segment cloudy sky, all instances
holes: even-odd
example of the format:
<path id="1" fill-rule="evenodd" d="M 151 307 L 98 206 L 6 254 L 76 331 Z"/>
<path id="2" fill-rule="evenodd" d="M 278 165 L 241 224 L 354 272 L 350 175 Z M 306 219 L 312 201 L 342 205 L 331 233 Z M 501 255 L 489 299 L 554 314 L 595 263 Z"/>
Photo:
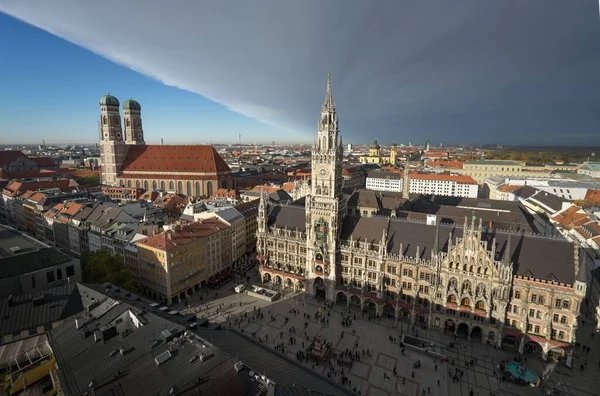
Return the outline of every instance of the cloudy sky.
<path id="1" fill-rule="evenodd" d="M 0 11 L 61 38 L 12 34 L 11 43 L 0 44 L 0 51 L 10 54 L 12 68 L 23 69 L 31 54 L 43 51 L 46 62 L 37 63 L 31 72 L 44 74 L 47 67 L 68 69 L 90 56 L 78 73 L 64 73 L 64 81 L 53 95 L 66 97 L 89 108 L 89 119 L 73 117 L 67 105 L 57 117 L 37 116 L 29 104 L 10 104 L 20 112 L 25 105 L 32 120 L 43 119 L 48 129 L 70 134 L 74 125 L 94 140 L 98 97 L 108 89 L 122 97 L 142 98 L 146 131 L 152 140 L 165 135 L 176 141 L 237 141 L 240 132 L 246 141 L 308 141 L 314 133 L 328 72 L 332 73 L 333 90 L 345 142 L 366 143 L 376 138 L 382 143 L 401 142 L 466 143 L 599 145 L 600 139 L 600 25 L 597 0 L 414 1 L 312 0 L 201 1 L 45 0 L 20 1 L 0 0 Z M 16 102 L 27 102 L 26 94 L 37 95 L 35 84 L 23 87 L 10 78 Z M 3 123 L 0 112 L 0 128 L 33 133 L 27 119 Z M 30 27 L 15 21 L 9 26 L 13 33 Z M 74 84 L 68 82 L 74 74 L 86 75 Z M 66 59 L 60 56 L 63 50 L 71 54 Z M 99 92 L 98 78 L 106 88 Z"/>

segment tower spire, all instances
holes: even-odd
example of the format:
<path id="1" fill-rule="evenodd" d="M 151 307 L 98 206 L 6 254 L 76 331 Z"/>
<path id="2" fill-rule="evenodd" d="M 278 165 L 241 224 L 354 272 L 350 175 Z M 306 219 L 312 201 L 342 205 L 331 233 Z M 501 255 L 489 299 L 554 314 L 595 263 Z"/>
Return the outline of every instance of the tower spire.
<path id="1" fill-rule="evenodd" d="M 332 97 L 331 88 L 331 74 L 330 72 L 328 73 L 327 82 L 326 93 L 324 105 L 324 108 L 328 110 L 332 110 L 334 106 Z"/>

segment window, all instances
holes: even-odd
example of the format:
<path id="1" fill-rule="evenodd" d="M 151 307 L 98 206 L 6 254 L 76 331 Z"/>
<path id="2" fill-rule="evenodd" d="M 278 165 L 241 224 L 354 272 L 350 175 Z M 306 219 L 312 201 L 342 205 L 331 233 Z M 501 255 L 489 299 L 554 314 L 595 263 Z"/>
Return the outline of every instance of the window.
<path id="1" fill-rule="evenodd" d="M 534 333 L 539 334 L 540 332 L 540 326 L 538 325 L 537 324 L 534 328 Z"/>
<path id="2" fill-rule="evenodd" d="M 519 299 L 521 298 L 520 291 L 516 290 L 514 292 L 514 297 L 515 299 Z"/>
<path id="3" fill-rule="evenodd" d="M 47 274 L 47 283 L 51 283 L 55 281 L 54 271 L 48 271 Z"/>
<path id="4" fill-rule="evenodd" d="M 526 330 L 527 332 L 531 332 L 533 328 L 533 325 L 531 324 L 527 324 L 527 328 Z"/>
<path id="5" fill-rule="evenodd" d="M 531 297 L 531 302 L 536 303 L 537 301 L 537 294 L 532 294 Z"/>
<path id="6" fill-rule="evenodd" d="M 553 322 L 558 322 L 559 320 L 559 316 L 558 314 L 554 314 L 553 317 Z"/>
<path id="7" fill-rule="evenodd" d="M 56 272 L 57 272 L 57 280 L 61 280 L 63 278 L 62 273 L 62 269 L 60 268 L 58 268 Z"/>
<path id="8" fill-rule="evenodd" d="M 562 307 L 566 309 L 569 309 L 570 307 L 570 301 L 566 299 L 562 301 Z"/>
<path id="9" fill-rule="evenodd" d="M 560 323 L 563 324 L 567 324 L 567 320 L 566 316 L 561 316 Z"/>
<path id="10" fill-rule="evenodd" d="M 539 295 L 541 296 L 538 296 L 538 304 L 543 305 L 545 304 L 545 299 L 543 295 Z"/>
<path id="11" fill-rule="evenodd" d="M 565 336 L 563 331 L 559 331 L 558 334 L 558 338 L 562 340 L 564 339 L 564 335 Z"/>
<path id="12" fill-rule="evenodd" d="M 371 268 L 375 268 L 376 266 L 375 261 L 373 260 L 368 260 L 368 266 Z"/>
<path id="13" fill-rule="evenodd" d="M 529 317 L 533 317 L 531 318 L 535 317 L 535 313 L 536 311 L 534 309 L 530 309 L 529 312 Z"/>
<path id="14" fill-rule="evenodd" d="M 540 311 L 536 311 L 536 318 L 538 319 L 542 319 L 542 312 Z"/>
<path id="15" fill-rule="evenodd" d="M 555 308 L 561 308 L 562 302 L 563 301 L 559 298 L 555 300 Z"/>
<path id="16" fill-rule="evenodd" d="M 31 287 L 34 288 L 36 287 L 36 281 L 35 276 L 31 276 Z"/>

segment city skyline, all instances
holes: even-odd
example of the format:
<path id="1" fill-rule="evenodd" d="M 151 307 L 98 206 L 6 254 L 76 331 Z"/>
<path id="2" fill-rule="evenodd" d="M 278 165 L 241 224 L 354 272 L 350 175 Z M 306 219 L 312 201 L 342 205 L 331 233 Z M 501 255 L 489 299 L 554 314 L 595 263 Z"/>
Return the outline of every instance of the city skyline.
<path id="1" fill-rule="evenodd" d="M 182 5 L 174 9 L 156 7 L 137 8 L 134 3 L 89 4 L 86 8 L 73 7 L 68 0 L 49 4 L 34 1 L 26 3 L 0 2 L 0 33 L 16 38 L 0 43 L 0 50 L 7 55 L 0 78 L 6 93 L 0 100 L 0 129 L 4 143 L 66 143 L 73 141 L 92 143 L 97 142 L 98 98 L 108 90 L 122 102 L 131 96 L 141 103 L 147 141 L 171 143 L 237 143 L 241 133 L 243 143 L 308 143 L 312 138 L 327 71 L 331 71 L 344 141 L 360 144 L 373 141 L 422 144 L 425 140 L 449 144 L 556 145 L 597 145 L 598 103 L 596 97 L 600 82 L 595 72 L 600 64 L 600 27 L 597 16 L 597 4 L 590 2 L 573 5 L 560 2 L 489 3 L 460 7 L 439 3 L 434 11 L 425 5 L 382 3 L 380 7 L 342 7 L 340 2 L 305 2 L 291 6 L 271 3 Z M 110 40 L 98 33 L 108 31 Z"/>

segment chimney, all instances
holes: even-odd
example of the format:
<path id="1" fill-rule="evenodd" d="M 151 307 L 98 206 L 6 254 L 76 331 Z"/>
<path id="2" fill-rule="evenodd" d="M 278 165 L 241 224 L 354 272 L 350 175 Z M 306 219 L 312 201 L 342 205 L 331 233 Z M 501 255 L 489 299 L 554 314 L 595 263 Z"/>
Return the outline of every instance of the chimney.
<path id="1" fill-rule="evenodd" d="M 161 140 L 161 145 L 164 145 L 164 142 L 162 137 Z"/>
<path id="2" fill-rule="evenodd" d="M 167 233 L 167 238 L 170 240 L 172 240 L 172 233 L 168 232 Z"/>

